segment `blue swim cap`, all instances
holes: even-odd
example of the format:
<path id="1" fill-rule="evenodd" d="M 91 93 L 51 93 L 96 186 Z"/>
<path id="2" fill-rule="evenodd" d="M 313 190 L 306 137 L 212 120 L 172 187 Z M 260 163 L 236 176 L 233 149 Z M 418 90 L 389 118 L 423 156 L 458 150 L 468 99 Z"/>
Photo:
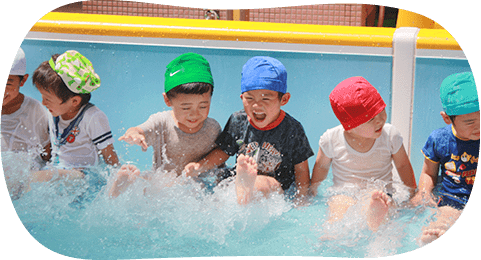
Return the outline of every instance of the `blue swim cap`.
<path id="1" fill-rule="evenodd" d="M 462 73 L 453 74 L 444 79 L 441 85 L 440 92 L 440 96 L 443 108 L 447 115 L 453 116 L 467 114 L 479 111 L 479 105 L 477 92 L 475 83 L 474 78 L 472 72 L 466 72 Z"/>
<path id="2" fill-rule="evenodd" d="M 257 56 L 248 60 L 244 66 L 242 70 L 241 87 L 241 93 L 252 90 L 264 89 L 276 91 L 283 93 L 286 93 L 287 89 L 287 74 L 286 70 L 284 66 L 281 62 L 276 59 L 270 57 L 264 56 Z"/>

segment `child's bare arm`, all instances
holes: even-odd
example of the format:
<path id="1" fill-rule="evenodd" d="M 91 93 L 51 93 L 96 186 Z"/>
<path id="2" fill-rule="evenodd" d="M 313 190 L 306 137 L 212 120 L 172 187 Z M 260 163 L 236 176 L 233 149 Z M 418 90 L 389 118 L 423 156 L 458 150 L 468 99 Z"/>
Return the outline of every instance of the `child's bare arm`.
<path id="1" fill-rule="evenodd" d="M 315 164 L 313 169 L 310 187 L 310 191 L 313 196 L 317 196 L 317 189 L 321 182 L 326 179 L 332 160 L 332 159 L 326 156 L 323 152 L 321 148 L 320 147 L 317 155 Z"/>
<path id="2" fill-rule="evenodd" d="M 307 159 L 303 162 L 299 163 L 294 166 L 295 174 L 295 179 L 298 191 L 297 196 L 299 198 L 304 198 L 308 196 L 310 179 L 309 168 Z"/>
<path id="3" fill-rule="evenodd" d="M 127 130 L 125 134 L 118 139 L 120 141 L 124 141 L 130 144 L 133 144 L 141 146 L 144 150 L 145 149 L 149 148 L 145 140 L 145 135 L 143 130 L 139 127 L 132 127 Z"/>
<path id="4" fill-rule="evenodd" d="M 434 162 L 426 158 L 425 158 L 422 171 L 420 177 L 418 190 L 416 194 L 411 201 L 414 205 L 418 205 L 424 202 L 424 203 L 435 204 L 431 196 L 432 191 L 436 184 L 439 168 L 439 163 Z"/>
<path id="5" fill-rule="evenodd" d="M 103 157 L 105 162 L 110 165 L 114 166 L 118 166 L 119 164 L 119 160 L 112 143 L 105 148 L 101 150 L 101 153 Z"/>
<path id="6" fill-rule="evenodd" d="M 411 188 L 411 195 L 413 195 L 415 190 L 417 187 L 416 181 L 413 169 L 408 156 L 405 149 L 403 145 L 402 145 L 398 152 L 392 155 L 393 161 L 400 177 L 402 182 L 408 187 Z"/>
<path id="7" fill-rule="evenodd" d="M 196 177 L 201 173 L 219 166 L 226 162 L 230 156 L 224 152 L 224 151 L 219 148 L 217 148 L 211 151 L 211 152 L 198 162 L 192 162 L 186 165 L 184 169 L 185 172 L 188 177 Z"/>

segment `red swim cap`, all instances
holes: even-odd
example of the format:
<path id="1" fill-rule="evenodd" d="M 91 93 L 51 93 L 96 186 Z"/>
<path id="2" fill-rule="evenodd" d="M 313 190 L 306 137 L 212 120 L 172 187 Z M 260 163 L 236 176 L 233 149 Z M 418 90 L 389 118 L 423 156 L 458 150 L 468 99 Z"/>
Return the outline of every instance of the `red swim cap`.
<path id="1" fill-rule="evenodd" d="M 349 130 L 367 122 L 383 111 L 386 105 L 378 92 L 367 80 L 362 77 L 351 77 L 341 82 L 334 88 L 329 97 L 332 109 L 336 116 L 343 126 L 345 130 Z"/>

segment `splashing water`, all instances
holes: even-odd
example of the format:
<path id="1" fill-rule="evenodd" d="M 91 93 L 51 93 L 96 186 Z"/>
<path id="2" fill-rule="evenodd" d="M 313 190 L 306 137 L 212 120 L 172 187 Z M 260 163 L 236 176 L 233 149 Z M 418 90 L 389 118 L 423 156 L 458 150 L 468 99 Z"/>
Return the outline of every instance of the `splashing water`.
<path id="1" fill-rule="evenodd" d="M 206 188 L 206 183 L 178 177 L 160 170 L 154 173 L 143 173 L 155 176 L 149 181 L 139 178 L 123 193 L 115 199 L 109 197 L 108 192 L 116 174 L 115 170 L 104 167 L 99 169 L 103 175 L 109 176 L 106 184 L 90 202 L 83 202 L 81 208 L 71 204 L 89 188 L 89 179 L 31 184 L 30 191 L 24 193 L 13 201 L 17 213 L 30 234 L 46 247 L 63 255 L 80 258 L 100 258 L 105 259 L 215 256 L 266 256 L 281 255 L 304 256 L 365 257 L 386 256 L 418 249 L 416 239 L 422 228 L 433 215 L 433 211 L 428 209 L 414 209 L 399 207 L 391 211 L 389 220 L 381 226 L 379 232 L 372 232 L 367 229 L 364 216 L 360 215 L 360 210 L 354 206 L 347 212 L 343 220 L 330 225 L 326 223 L 328 194 L 326 189 L 332 185 L 332 180 L 325 181 L 319 188 L 319 194 L 308 207 L 296 207 L 291 200 L 280 194 L 273 194 L 266 198 L 261 196 L 248 206 L 238 206 L 235 191 L 235 183 L 227 181 L 212 188 Z M 18 160 L 5 160 L 9 155 L 2 155 L 7 183 L 20 182 L 28 176 L 23 163 Z M 332 232 L 338 234 L 335 239 L 322 239 L 323 235 Z"/>

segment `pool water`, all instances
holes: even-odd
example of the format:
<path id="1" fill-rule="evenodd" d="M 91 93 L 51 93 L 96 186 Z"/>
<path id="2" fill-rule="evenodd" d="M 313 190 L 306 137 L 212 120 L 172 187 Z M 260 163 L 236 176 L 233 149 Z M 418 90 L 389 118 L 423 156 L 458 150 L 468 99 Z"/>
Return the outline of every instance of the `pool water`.
<path id="1" fill-rule="evenodd" d="M 241 206 L 237 204 L 234 185 L 228 181 L 216 186 L 210 184 L 213 178 L 205 178 L 200 182 L 173 176 L 160 170 L 154 174 L 154 181 L 138 180 L 116 199 L 108 198 L 108 190 L 116 173 L 114 169 L 103 167 L 101 172 L 109 181 L 91 202 L 83 202 L 80 206 L 72 203 L 88 187 L 88 180 L 60 181 L 32 184 L 31 190 L 12 202 L 25 227 L 35 239 L 48 248 L 63 255 L 79 258 L 99 259 L 221 256 L 319 256 L 342 257 L 372 257 L 393 255 L 411 251 L 419 247 L 416 240 L 422 228 L 434 215 L 434 210 L 427 208 L 408 208 L 401 206 L 391 211 L 389 220 L 381 226 L 378 232 L 370 232 L 358 207 L 354 206 L 347 212 L 344 220 L 330 225 L 326 224 L 328 191 L 333 182 L 328 178 L 319 188 L 319 195 L 313 199 L 308 207 L 295 205 L 292 200 L 282 195 L 274 194 L 267 198 L 261 197 L 252 204 Z M 5 176 L 14 176 L 19 168 L 18 162 L 4 159 Z M 400 196 L 393 198 L 400 203 L 404 199 Z M 9 154 L 3 153 L 2 158 L 8 158 Z M 153 174 L 146 171 L 142 174 Z M 399 194 L 406 192 L 401 189 Z"/>
<path id="2" fill-rule="evenodd" d="M 375 233 L 368 231 L 358 208 L 354 207 L 348 212 L 344 220 L 332 225 L 326 225 L 327 213 L 328 189 L 332 184 L 330 177 L 319 187 L 319 194 L 308 207 L 298 207 L 290 200 L 276 194 L 244 207 L 237 205 L 233 185 L 209 187 L 209 177 L 202 184 L 188 180 L 176 180 L 167 173 L 159 172 L 156 185 L 140 180 L 114 201 L 107 196 L 115 171 L 104 166 L 99 169 L 108 182 L 91 202 L 72 203 L 88 189 L 88 180 L 34 184 L 30 192 L 16 195 L 13 204 L 21 221 L 33 237 L 52 251 L 71 257 L 98 259 L 225 256 L 302 256 L 369 257 L 400 254 L 420 248 L 416 240 L 423 227 L 436 216 L 432 208 L 405 208 L 401 203 L 405 200 L 402 191 L 396 199 L 402 206 L 390 212 L 390 219 Z M 265 55 L 281 60 L 289 72 L 288 89 L 293 97 L 283 109 L 302 123 L 314 152 L 318 152 L 318 139 L 326 130 L 339 124 L 330 107 L 328 95 L 335 85 L 348 77 L 362 75 L 377 87 L 386 104 L 390 123 L 391 108 L 392 57 L 388 55 L 364 55 L 336 53 L 318 53 L 247 49 L 213 49 L 197 47 L 157 46 L 26 39 L 22 44 L 28 60 L 27 71 L 31 75 L 37 66 L 53 54 L 72 49 L 77 50 L 91 60 L 102 79 L 102 87 L 93 94 L 92 102 L 107 114 L 114 138 L 118 139 L 128 128 L 144 122 L 151 114 L 169 109 L 162 100 L 164 66 L 180 54 L 187 52 L 198 52 L 210 62 L 215 81 L 215 89 L 209 114 L 223 126 L 232 112 L 243 108 L 239 99 L 241 67 L 250 57 Z M 431 131 L 445 125 L 438 113 L 441 109 L 438 99 L 424 97 L 436 95 L 441 80 L 452 73 L 470 70 L 468 61 L 436 58 L 417 58 L 411 162 L 418 180 L 424 158 L 419 151 Z M 4 171 L 13 193 L 17 194 L 26 175 L 30 157 L 1 153 Z M 115 141 L 114 145 L 122 162 L 132 161 L 147 175 L 152 164 L 150 148 L 146 154 L 138 147 Z M 29 80 L 21 92 L 40 101 L 40 96 Z M 314 164 L 314 156 L 309 159 L 310 169 Z"/>

